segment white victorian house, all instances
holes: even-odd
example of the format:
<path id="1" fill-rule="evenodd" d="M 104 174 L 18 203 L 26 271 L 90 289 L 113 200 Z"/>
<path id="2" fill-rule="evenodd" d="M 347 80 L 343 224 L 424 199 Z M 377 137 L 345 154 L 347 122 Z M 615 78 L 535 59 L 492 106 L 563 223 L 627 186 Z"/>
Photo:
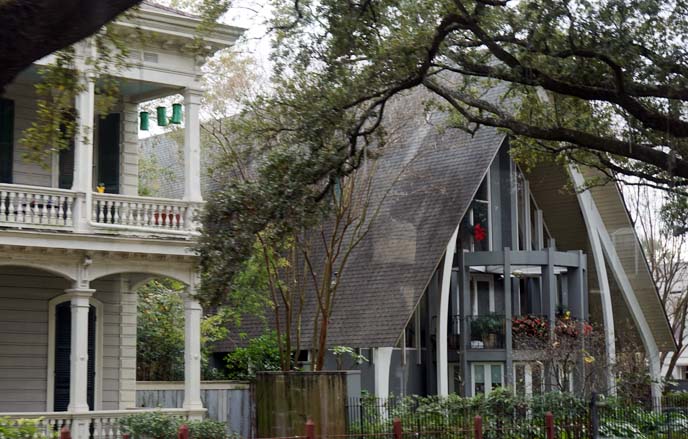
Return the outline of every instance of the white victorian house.
<path id="1" fill-rule="evenodd" d="M 180 416 L 202 417 L 203 407 L 200 396 L 200 322 L 203 310 L 193 296 L 196 285 L 196 259 L 190 248 L 196 234 L 194 216 L 202 202 L 200 179 L 199 116 L 201 66 L 209 55 L 232 44 L 243 30 L 220 24 L 204 36 L 204 55 L 191 50 L 200 18 L 147 2 L 134 16 L 115 24 L 131 49 L 132 67 L 116 74 L 120 82 L 121 98 L 110 114 L 96 114 L 93 76 L 75 102 L 78 129 L 72 147 L 54 154 L 46 167 L 26 160 L 20 140 L 23 132 L 36 118 L 35 82 L 39 81 L 38 68 L 52 60 L 43 59 L 19 75 L 0 100 L 0 417 L 41 417 L 47 426 L 69 424 L 76 439 L 96 433 L 100 436 L 115 435 L 116 419 L 135 409 L 137 286 L 153 277 L 170 277 L 185 283 L 185 396 L 183 408 L 175 411 Z M 183 103 L 184 146 L 184 197 L 178 200 L 138 196 L 139 150 L 139 103 L 172 95 L 181 95 L 176 102 Z M 77 44 L 78 63 L 87 72 L 87 56 L 98 56 L 89 40 Z M 106 188 L 103 194 L 95 189 L 102 182 Z"/>

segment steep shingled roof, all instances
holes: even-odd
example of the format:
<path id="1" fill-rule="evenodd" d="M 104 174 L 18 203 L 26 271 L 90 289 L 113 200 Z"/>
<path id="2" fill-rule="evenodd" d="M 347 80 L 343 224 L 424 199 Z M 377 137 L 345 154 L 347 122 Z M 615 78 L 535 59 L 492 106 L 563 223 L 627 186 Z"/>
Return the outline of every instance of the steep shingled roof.
<path id="1" fill-rule="evenodd" d="M 379 216 L 367 236 L 353 252 L 343 274 L 328 332 L 328 346 L 376 347 L 395 346 L 442 257 L 450 237 L 466 210 L 496 153 L 505 140 L 505 135 L 494 129 L 482 128 L 472 137 L 458 129 L 442 129 L 443 116 L 437 113 L 428 118 L 418 94 L 411 94 L 396 104 L 406 116 L 392 143 L 379 158 L 375 178 L 373 200 L 379 200 L 398 177 L 382 205 Z M 182 174 L 177 143 L 168 136 L 157 136 L 143 142 L 144 153 L 154 155 L 159 164 Z M 309 348 L 315 302 L 312 290 L 307 296 L 302 322 L 302 348 Z M 241 331 L 255 337 L 264 331 L 264 323 L 248 317 L 242 324 Z M 566 242 L 562 234 L 563 248 L 586 248 L 587 236 L 583 225 L 575 242 Z M 552 189 L 547 195 L 559 200 L 563 197 L 556 191 L 565 184 L 566 177 L 560 182 L 547 182 L 543 185 Z M 163 196 L 180 197 L 183 189 L 179 181 L 164 189 Z M 228 340 L 215 345 L 217 351 L 233 350 L 240 341 Z M 582 224 L 575 196 L 570 202 L 571 214 Z M 660 325 L 653 329 L 661 344 L 665 340 L 666 328 Z M 542 176 L 535 172 L 533 184 L 542 183 Z M 204 187 L 212 183 L 205 177 Z M 546 205 L 546 217 L 558 210 L 549 213 Z"/>

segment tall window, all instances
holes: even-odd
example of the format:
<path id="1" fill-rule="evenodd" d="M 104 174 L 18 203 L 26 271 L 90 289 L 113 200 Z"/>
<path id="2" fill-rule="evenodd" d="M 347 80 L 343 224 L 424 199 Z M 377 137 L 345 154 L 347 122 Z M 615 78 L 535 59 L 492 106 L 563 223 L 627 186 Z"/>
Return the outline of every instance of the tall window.
<path id="1" fill-rule="evenodd" d="M 472 226 L 471 235 L 472 246 L 474 251 L 491 251 L 491 225 L 489 179 L 489 173 L 482 182 L 471 205 L 469 212 L 469 221 Z"/>
<path id="2" fill-rule="evenodd" d="M 13 148 L 14 114 L 14 101 L 0 98 L 0 183 L 12 183 Z"/>

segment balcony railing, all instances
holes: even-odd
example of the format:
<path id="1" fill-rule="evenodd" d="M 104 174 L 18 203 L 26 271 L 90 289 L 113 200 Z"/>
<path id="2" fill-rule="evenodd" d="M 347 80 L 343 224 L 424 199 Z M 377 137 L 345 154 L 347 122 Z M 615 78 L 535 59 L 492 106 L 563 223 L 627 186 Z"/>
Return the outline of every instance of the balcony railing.
<path id="1" fill-rule="evenodd" d="M 75 199 L 75 193 L 71 191 L 58 189 L 18 185 L 0 184 L 0 225 L 33 228 L 69 228 L 73 226 L 73 211 Z"/>
<path id="2" fill-rule="evenodd" d="M 186 232 L 195 231 L 197 227 L 194 218 L 201 204 L 181 200 L 156 198 L 135 197 L 111 194 L 93 194 L 93 204 L 92 221 L 98 226 L 122 229 L 147 229 L 152 231 L 173 232 Z"/>
<path id="3" fill-rule="evenodd" d="M 89 233 L 105 230 L 134 233 L 190 236 L 197 233 L 198 227 L 195 218 L 203 203 L 182 200 L 94 193 L 89 202 L 84 195 L 70 190 L 10 184 L 0 184 L 0 227 L 23 229 L 31 228 L 35 229 Z"/>

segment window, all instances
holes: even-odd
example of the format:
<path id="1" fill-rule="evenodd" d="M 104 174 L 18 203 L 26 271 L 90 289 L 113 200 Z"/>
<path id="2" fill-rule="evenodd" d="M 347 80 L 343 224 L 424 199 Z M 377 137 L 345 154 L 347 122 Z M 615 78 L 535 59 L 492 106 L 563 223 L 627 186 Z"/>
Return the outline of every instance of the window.
<path id="1" fill-rule="evenodd" d="M 98 155 L 97 159 L 98 167 L 98 179 L 97 184 L 102 183 L 105 185 L 105 191 L 108 193 L 119 193 L 120 155 L 120 115 L 116 112 L 98 120 Z"/>
<path id="2" fill-rule="evenodd" d="M 518 279 L 519 285 L 519 308 L 521 316 L 531 314 L 539 315 L 542 313 L 540 301 L 540 291 L 539 278 L 526 276 Z"/>
<path id="3" fill-rule="evenodd" d="M 449 393 L 459 394 L 462 393 L 462 386 L 461 363 L 449 363 L 448 371 L 449 377 L 448 383 L 449 385 Z"/>
<path id="4" fill-rule="evenodd" d="M 484 179 L 481 184 L 472 203 L 468 213 L 468 217 L 469 222 L 472 226 L 472 230 L 469 231 L 471 236 L 472 251 L 491 251 L 491 224 L 489 180 L 489 173 Z"/>
<path id="5" fill-rule="evenodd" d="M 13 157 L 13 142 L 14 120 L 14 101 L 0 98 L 0 183 L 12 183 Z"/>
<path id="6" fill-rule="evenodd" d="M 514 368 L 515 390 L 517 395 L 530 397 L 535 394 L 540 394 L 544 392 L 544 386 L 543 365 L 538 362 L 532 362 L 528 363 L 514 363 Z"/>
<path id="7" fill-rule="evenodd" d="M 476 316 L 483 315 L 488 315 L 495 312 L 494 281 L 493 277 L 490 275 L 477 275 L 475 274 L 471 276 L 471 289 L 472 315 Z"/>
<path id="8" fill-rule="evenodd" d="M 503 364 L 499 363 L 472 363 L 473 392 L 473 396 L 480 394 L 488 394 L 495 389 L 503 386 L 504 379 Z"/>

